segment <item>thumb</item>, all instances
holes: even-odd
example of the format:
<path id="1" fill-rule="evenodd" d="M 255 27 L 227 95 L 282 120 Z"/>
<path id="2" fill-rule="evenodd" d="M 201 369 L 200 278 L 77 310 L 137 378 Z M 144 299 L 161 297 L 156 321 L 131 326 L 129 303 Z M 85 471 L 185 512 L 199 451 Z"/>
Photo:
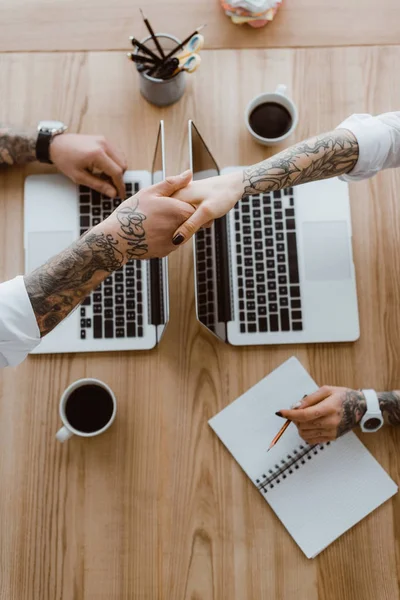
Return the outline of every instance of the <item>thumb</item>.
<path id="1" fill-rule="evenodd" d="M 180 245 L 184 242 L 186 242 L 206 223 L 210 221 L 210 215 L 201 204 L 200 207 L 194 212 L 192 216 L 187 219 L 174 233 L 172 241 L 174 245 Z"/>
<path id="2" fill-rule="evenodd" d="M 187 170 L 180 175 L 167 177 L 166 179 L 154 185 L 148 190 L 160 196 L 164 196 L 168 197 L 172 195 L 179 190 L 187 186 L 190 182 L 192 178 L 192 174 L 191 170 Z"/>

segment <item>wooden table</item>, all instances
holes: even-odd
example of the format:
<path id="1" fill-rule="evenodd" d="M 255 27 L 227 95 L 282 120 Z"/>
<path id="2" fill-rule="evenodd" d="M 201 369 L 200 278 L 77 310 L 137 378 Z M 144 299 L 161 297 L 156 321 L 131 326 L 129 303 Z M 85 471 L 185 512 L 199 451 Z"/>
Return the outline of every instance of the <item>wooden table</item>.
<path id="1" fill-rule="evenodd" d="M 0 4 L 0 51 L 10 51 L 125 50 L 129 44 L 129 36 L 134 33 L 138 36 L 148 34 L 140 18 L 139 7 L 144 8 L 155 30 L 173 33 L 182 39 L 201 23 L 207 23 L 206 35 L 208 48 L 302 47 L 352 45 L 398 44 L 400 40 L 400 3 L 396 0 L 304 0 L 285 0 L 273 25 L 259 30 L 235 26 L 225 17 L 218 0 L 31 0 L 3 0 Z"/>
<path id="2" fill-rule="evenodd" d="M 387 389 L 400 388 L 398 366 L 400 359 L 399 324 L 400 170 L 385 173 L 350 188 L 361 327 L 361 339 L 353 344 L 236 348 L 221 344 L 199 326 L 195 317 L 192 256 L 190 245 L 173 254 L 170 261 L 171 321 L 159 349 L 141 353 L 110 353 L 31 357 L 17 369 L 6 369 L 0 373 L 0 600 L 339 600 L 398 600 L 400 504 L 397 495 L 312 561 L 306 559 L 270 509 L 207 425 L 208 419 L 291 355 L 297 355 L 318 383 Z M 160 111 L 147 104 L 139 94 L 137 76 L 122 52 L 4 53 L 0 55 L 0 122 L 31 124 L 43 117 L 58 117 L 70 124 L 72 131 L 103 133 L 124 148 L 132 168 L 149 168 L 159 118 L 166 122 L 168 173 L 181 171 L 188 166 L 186 119 L 194 118 L 222 166 L 252 163 L 266 157 L 269 151 L 253 143 L 245 130 L 242 113 L 251 96 L 287 82 L 300 111 L 300 123 L 292 142 L 334 127 L 351 112 L 383 112 L 400 107 L 399 65 L 400 46 L 383 46 L 285 49 L 206 50 L 200 70 L 191 77 L 186 95 L 177 105 Z M 62 446 L 53 439 L 59 425 L 58 400 L 68 383 L 85 376 L 102 378 L 113 388 L 119 401 L 117 421 L 106 435 L 89 440 L 74 439 Z M 22 272 L 23 180 L 28 170 L 0 171 L 0 277 L 2 281 Z M 396 481 L 400 480 L 399 458 L 400 429 L 388 427 L 362 440 Z M 30 2 L 12 4 L 11 15 L 24 7 L 33 14 Z M 237 46 L 243 45 L 240 36 L 252 41 L 249 32 L 237 29 Z M 388 42 L 393 41 L 394 23 L 387 19 Z M 330 35 L 342 43 L 342 32 L 332 28 Z M 371 38 L 382 40 L 371 20 Z M 60 47 L 64 48 L 67 33 L 60 29 Z M 44 29 L 48 20 L 35 13 Z M 397 8 L 387 0 L 388 15 Z M 319 10 L 329 21 L 321 0 Z M 16 50 L 8 33 L 9 50 Z M 288 12 L 295 3 L 286 0 Z"/>

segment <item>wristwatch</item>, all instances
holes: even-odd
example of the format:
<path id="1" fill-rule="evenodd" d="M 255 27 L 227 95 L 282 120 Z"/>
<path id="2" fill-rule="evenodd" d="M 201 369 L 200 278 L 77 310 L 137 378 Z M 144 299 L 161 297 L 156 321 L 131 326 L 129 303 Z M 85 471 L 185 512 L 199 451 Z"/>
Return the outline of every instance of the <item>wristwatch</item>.
<path id="1" fill-rule="evenodd" d="M 367 408 L 366 412 L 362 418 L 360 424 L 361 430 L 364 432 L 375 432 L 379 430 L 384 423 L 384 421 L 381 410 L 379 405 L 379 401 L 376 392 L 373 390 L 361 390 L 365 398 Z"/>
<path id="2" fill-rule="evenodd" d="M 59 135 L 67 130 L 67 126 L 60 121 L 40 121 L 38 125 L 38 135 L 36 145 L 36 157 L 39 162 L 48 163 L 52 164 L 50 157 L 50 144 L 56 135 Z"/>

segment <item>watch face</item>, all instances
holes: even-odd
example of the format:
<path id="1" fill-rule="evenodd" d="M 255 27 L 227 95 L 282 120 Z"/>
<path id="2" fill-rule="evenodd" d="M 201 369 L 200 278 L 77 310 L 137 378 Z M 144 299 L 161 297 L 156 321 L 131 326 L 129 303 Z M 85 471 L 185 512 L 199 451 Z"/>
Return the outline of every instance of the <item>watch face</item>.
<path id="1" fill-rule="evenodd" d="M 363 424 L 364 429 L 369 430 L 374 430 L 380 426 L 382 422 L 380 419 L 376 418 L 371 418 L 366 421 Z"/>
<path id="2" fill-rule="evenodd" d="M 52 132 L 56 132 L 61 131 L 65 128 L 64 124 L 60 121 L 52 121 L 48 120 L 50 121 L 41 121 L 39 124 L 39 130 L 46 130 Z"/>

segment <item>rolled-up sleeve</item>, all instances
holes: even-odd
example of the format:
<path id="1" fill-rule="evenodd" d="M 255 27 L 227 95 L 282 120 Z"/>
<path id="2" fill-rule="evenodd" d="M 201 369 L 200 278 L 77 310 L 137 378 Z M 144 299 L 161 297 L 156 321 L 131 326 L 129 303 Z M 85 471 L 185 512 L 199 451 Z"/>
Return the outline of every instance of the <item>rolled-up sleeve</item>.
<path id="1" fill-rule="evenodd" d="M 23 277 L 19 276 L 14 279 L 0 284 L 0 367 L 10 366 L 14 366 L 23 361 L 29 352 L 39 344 L 40 340 L 40 333 L 33 309 L 28 295 L 26 289 Z"/>
<path id="2" fill-rule="evenodd" d="M 338 128 L 350 130 L 357 139 L 359 147 L 359 155 L 358 160 L 354 168 L 351 172 L 340 177 L 343 181 L 357 181 L 371 177 L 383 169 L 391 168 L 400 166 L 400 111 L 374 116 L 367 114 L 354 114 L 341 123 Z"/>

